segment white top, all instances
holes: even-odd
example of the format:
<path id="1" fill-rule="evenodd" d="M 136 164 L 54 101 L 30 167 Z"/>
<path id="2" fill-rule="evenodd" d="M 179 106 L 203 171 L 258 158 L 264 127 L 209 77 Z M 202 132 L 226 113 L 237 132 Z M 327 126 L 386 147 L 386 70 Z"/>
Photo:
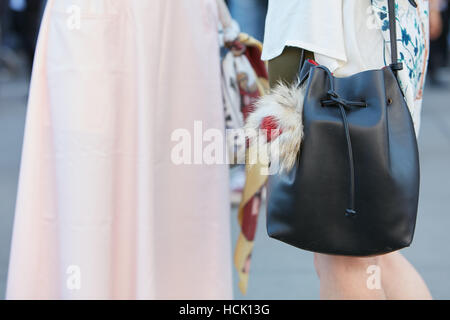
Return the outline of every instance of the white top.
<path id="1" fill-rule="evenodd" d="M 317 62 L 326 66 L 338 76 L 345 76 L 366 70 L 382 68 L 385 64 L 383 52 L 384 44 L 384 39 L 380 30 L 372 20 L 371 0 L 269 0 L 269 6 L 266 21 L 266 27 L 263 52 L 262 56 L 263 60 L 270 60 L 280 55 L 285 46 L 299 47 L 314 52 Z"/>
<path id="2" fill-rule="evenodd" d="M 390 52 L 390 40 L 387 15 L 388 0 L 269 0 L 269 5 L 267 17 L 263 52 L 262 56 L 263 60 L 270 60 L 278 56 L 282 53 L 285 46 L 299 47 L 314 53 L 315 59 L 318 63 L 327 66 L 337 77 L 343 77 L 367 70 L 374 69 L 379 69 L 391 63 Z M 413 7 L 408 0 L 396 0 L 397 10 L 397 39 L 399 58 L 404 67 L 399 73 L 399 83 L 411 112 L 417 135 L 419 131 L 423 87 L 425 79 L 429 48 L 429 35 L 428 0 L 416 0 L 417 8 Z"/>

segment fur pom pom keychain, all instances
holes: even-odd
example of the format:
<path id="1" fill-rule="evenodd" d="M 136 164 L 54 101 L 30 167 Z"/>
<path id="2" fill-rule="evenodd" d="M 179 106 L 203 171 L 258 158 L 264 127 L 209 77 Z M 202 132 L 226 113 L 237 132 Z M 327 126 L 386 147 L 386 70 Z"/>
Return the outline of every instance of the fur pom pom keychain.
<path id="1" fill-rule="evenodd" d="M 278 152 L 271 152 L 270 158 L 278 157 L 280 172 L 286 172 L 292 169 L 298 157 L 303 136 L 303 107 L 305 92 L 305 86 L 299 86 L 298 82 L 291 85 L 287 85 L 280 82 L 270 93 L 260 98 L 255 105 L 255 110 L 248 116 L 245 127 L 247 132 L 257 132 L 260 130 L 267 130 L 266 144 L 278 142 Z M 272 130 L 276 130 L 276 135 L 272 134 Z"/>

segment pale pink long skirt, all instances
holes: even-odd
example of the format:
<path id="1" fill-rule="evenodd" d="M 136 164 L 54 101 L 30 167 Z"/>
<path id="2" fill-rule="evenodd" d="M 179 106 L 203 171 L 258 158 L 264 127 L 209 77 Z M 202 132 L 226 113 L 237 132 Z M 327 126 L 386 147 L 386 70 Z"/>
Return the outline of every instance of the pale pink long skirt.
<path id="1" fill-rule="evenodd" d="M 192 132 L 195 120 L 202 120 L 204 128 L 223 128 L 217 25 L 217 9 L 215 0 L 49 0 L 40 33 L 29 101 L 8 279 L 7 299 L 231 299 L 231 257 L 229 227 L 228 174 L 226 165 L 173 165 L 170 157 L 172 147 L 171 132 L 179 128 L 185 128 Z M 77 21 L 78 11 L 82 18 Z"/>

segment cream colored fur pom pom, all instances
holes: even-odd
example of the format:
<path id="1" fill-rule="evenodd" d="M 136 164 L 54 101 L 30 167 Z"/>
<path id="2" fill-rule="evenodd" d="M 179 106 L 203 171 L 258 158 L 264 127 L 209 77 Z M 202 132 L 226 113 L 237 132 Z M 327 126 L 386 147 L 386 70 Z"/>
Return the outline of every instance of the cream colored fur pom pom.
<path id="1" fill-rule="evenodd" d="M 278 143 L 278 152 L 273 152 L 269 155 L 272 162 L 275 157 L 279 157 L 280 172 L 285 172 L 292 169 L 298 157 L 303 136 L 303 107 L 305 91 L 305 86 L 299 87 L 298 82 L 291 85 L 286 85 L 280 82 L 269 94 L 265 95 L 259 99 L 255 106 L 255 111 L 248 116 L 245 127 L 248 132 L 255 132 L 262 129 L 260 128 L 264 118 L 270 117 L 276 121 L 281 132 L 281 134 L 269 143 Z"/>

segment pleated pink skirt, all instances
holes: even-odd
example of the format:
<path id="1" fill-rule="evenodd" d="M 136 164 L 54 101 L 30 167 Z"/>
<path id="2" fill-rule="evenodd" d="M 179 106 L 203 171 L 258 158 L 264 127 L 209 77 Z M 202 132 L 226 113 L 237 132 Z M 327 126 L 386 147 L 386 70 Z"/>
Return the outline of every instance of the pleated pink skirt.
<path id="1" fill-rule="evenodd" d="M 29 99 L 8 278 L 7 299 L 231 299 L 231 279 L 228 178 L 227 165 L 175 165 L 171 160 L 172 132 L 181 127 L 193 132 L 194 121 L 202 121 L 204 129 L 215 128 L 222 130 L 224 125 L 220 85 L 220 74 L 216 1 L 208 0 L 49 0 L 40 32 Z"/>

